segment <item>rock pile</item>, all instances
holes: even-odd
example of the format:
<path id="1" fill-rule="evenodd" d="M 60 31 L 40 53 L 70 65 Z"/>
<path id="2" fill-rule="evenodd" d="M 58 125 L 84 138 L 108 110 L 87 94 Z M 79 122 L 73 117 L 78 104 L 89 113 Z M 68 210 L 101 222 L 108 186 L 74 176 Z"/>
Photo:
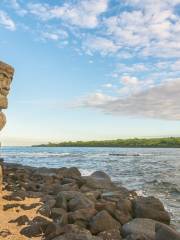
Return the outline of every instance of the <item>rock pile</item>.
<path id="1" fill-rule="evenodd" d="M 152 197 L 139 197 L 134 191 L 129 191 L 124 187 L 115 185 L 111 180 L 109 176 L 103 172 L 98 171 L 87 177 L 82 176 L 77 168 L 67 168 L 53 169 L 25 167 L 19 165 L 5 164 L 4 169 L 5 173 L 4 180 L 4 188 L 13 194 L 3 197 L 10 200 L 15 200 L 19 202 L 19 206 L 22 208 L 20 201 L 27 197 L 37 197 L 42 199 L 38 211 L 41 215 L 30 221 L 26 216 L 13 220 L 19 225 L 27 224 L 20 232 L 29 238 L 34 237 L 41 236 L 41 239 L 48 240 L 145 240 L 180 240 L 180 234 L 178 233 L 169 226 L 170 222 L 170 216 L 159 199 Z"/>

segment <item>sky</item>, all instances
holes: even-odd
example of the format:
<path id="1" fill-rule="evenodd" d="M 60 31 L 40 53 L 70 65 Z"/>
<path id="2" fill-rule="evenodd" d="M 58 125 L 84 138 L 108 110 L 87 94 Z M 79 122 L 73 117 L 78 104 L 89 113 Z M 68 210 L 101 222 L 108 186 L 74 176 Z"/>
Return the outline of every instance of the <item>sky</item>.
<path id="1" fill-rule="evenodd" d="M 180 129 L 179 125 L 180 113 L 180 0 L 48 0 L 0 0 L 0 59 L 14 66 L 15 74 L 9 96 L 9 107 L 6 111 L 8 123 L 1 133 L 1 140 L 4 145 L 28 145 L 42 143 L 66 141 L 112 139 L 134 137 L 149 137 L 180 136 Z"/>

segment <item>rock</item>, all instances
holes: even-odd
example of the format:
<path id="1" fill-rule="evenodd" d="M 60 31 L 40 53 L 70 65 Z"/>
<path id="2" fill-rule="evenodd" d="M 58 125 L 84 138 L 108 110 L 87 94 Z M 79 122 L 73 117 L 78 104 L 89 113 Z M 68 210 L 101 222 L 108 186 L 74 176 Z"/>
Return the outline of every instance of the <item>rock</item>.
<path id="1" fill-rule="evenodd" d="M 112 230 L 101 232 L 97 235 L 104 240 L 122 240 L 122 236 L 121 238 L 120 231 L 117 229 L 112 229 Z"/>
<path id="2" fill-rule="evenodd" d="M 60 208 L 64 208 L 62 209 L 67 210 L 67 200 L 63 193 L 60 192 L 57 196 L 56 200 L 55 207 Z"/>
<path id="3" fill-rule="evenodd" d="M 25 215 L 23 215 L 15 219 L 10 221 L 10 223 L 17 223 L 18 226 L 25 225 L 29 223 L 30 222 L 28 217 Z"/>
<path id="4" fill-rule="evenodd" d="M 116 189 L 116 186 L 110 181 L 105 178 L 106 179 L 102 178 L 98 178 L 90 176 L 86 177 L 83 177 L 84 183 L 85 184 L 81 187 L 84 187 L 84 185 L 88 188 L 93 190 L 97 190 L 101 189 L 102 190 L 107 189 L 109 190 Z"/>
<path id="5" fill-rule="evenodd" d="M 180 233 L 177 232 L 171 228 L 166 225 L 162 224 L 156 223 L 155 228 L 156 235 L 155 236 L 155 240 L 180 240 Z"/>
<path id="6" fill-rule="evenodd" d="M 58 236 L 64 233 L 64 229 L 63 226 L 59 225 L 61 224 L 57 222 L 51 222 L 53 223 L 49 223 L 46 228 L 44 233 L 45 237 L 46 240 L 50 240 L 53 239 Z"/>
<path id="7" fill-rule="evenodd" d="M 117 208 L 122 211 L 125 212 L 132 213 L 133 209 L 132 208 L 132 203 L 129 199 L 125 198 L 127 199 L 120 199 L 117 203 Z"/>
<path id="8" fill-rule="evenodd" d="M 123 225 L 131 220 L 132 220 L 132 218 L 130 214 L 128 212 L 124 211 L 123 211 L 116 209 L 112 215 L 113 215 L 113 217 Z"/>
<path id="9" fill-rule="evenodd" d="M 49 205 L 45 204 L 39 208 L 37 212 L 44 216 L 49 217 L 51 216 L 51 207 L 50 209 Z"/>
<path id="10" fill-rule="evenodd" d="M 106 201 L 102 199 L 101 199 L 95 203 L 95 207 L 97 211 L 101 211 L 104 210 L 108 211 L 111 215 L 114 214 L 116 208 L 116 204 L 114 202 Z"/>
<path id="11" fill-rule="evenodd" d="M 160 200 L 154 197 L 137 197 L 133 202 L 134 216 L 137 218 L 147 218 L 155 220 L 168 224 L 170 224 L 170 217 L 167 211 L 165 211 L 164 207 Z"/>
<path id="12" fill-rule="evenodd" d="M 150 240 L 155 240 L 155 225 L 157 222 L 157 221 L 150 219 L 136 218 L 122 226 L 122 233 L 123 237 L 127 237 L 128 235 L 137 236 L 137 235 L 143 237 L 141 236 L 148 238 Z"/>
<path id="13" fill-rule="evenodd" d="M 64 234 L 53 239 L 54 240 L 102 240 L 101 238 L 94 236 L 93 237 L 89 230 L 83 228 L 73 224 L 69 224 L 64 227 Z"/>
<path id="14" fill-rule="evenodd" d="M 69 223 L 74 223 L 78 221 L 82 221 L 87 222 L 95 215 L 96 215 L 97 211 L 93 208 L 85 208 L 87 209 L 82 209 L 74 211 L 75 212 L 70 212 L 68 215 Z"/>
<path id="15" fill-rule="evenodd" d="M 81 176 L 81 174 L 79 170 L 77 169 L 79 168 L 73 167 L 69 168 L 68 168 L 64 176 L 65 177 L 75 179 L 79 179 Z"/>
<path id="16" fill-rule="evenodd" d="M 25 193 L 23 192 L 15 192 L 10 195 L 7 195 L 3 196 L 3 199 L 10 201 L 23 201 L 25 198 Z"/>
<path id="17" fill-rule="evenodd" d="M 94 203 L 85 196 L 81 195 L 82 196 L 77 196 L 69 201 L 68 204 L 68 209 L 71 211 L 75 211 L 80 209 L 89 208 L 94 208 Z"/>
<path id="18" fill-rule="evenodd" d="M 62 208 L 52 208 L 51 211 L 51 218 L 54 218 L 61 217 L 61 216 L 66 214 L 67 212 Z"/>
<path id="19" fill-rule="evenodd" d="M 143 234 L 130 234 L 132 235 L 128 235 L 126 239 L 127 240 L 149 240 L 151 239 Z"/>
<path id="20" fill-rule="evenodd" d="M 27 227 L 23 228 L 20 232 L 21 234 L 29 238 L 41 236 L 43 233 L 42 224 L 40 223 L 33 223 L 33 224 Z"/>
<path id="21" fill-rule="evenodd" d="M 92 234 L 97 234 L 104 231 L 114 229 L 120 229 L 121 227 L 120 223 L 115 220 L 106 210 L 103 210 L 95 215 L 91 220 L 89 224 L 90 230 Z"/>
<path id="22" fill-rule="evenodd" d="M 91 177 L 101 180 L 105 180 L 111 182 L 111 178 L 105 173 L 101 171 L 95 171 L 95 172 L 91 174 Z"/>

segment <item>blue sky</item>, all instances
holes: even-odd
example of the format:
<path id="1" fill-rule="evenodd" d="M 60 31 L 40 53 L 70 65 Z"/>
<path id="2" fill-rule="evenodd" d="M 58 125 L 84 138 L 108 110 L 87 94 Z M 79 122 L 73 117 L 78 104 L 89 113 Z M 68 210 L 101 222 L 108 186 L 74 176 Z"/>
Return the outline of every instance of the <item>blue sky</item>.
<path id="1" fill-rule="evenodd" d="M 74 0 L 66 1 L 59 0 L 49 1 L 33 0 L 29 1 L 19 0 L 0 0 L 0 59 L 14 66 L 16 70 L 9 99 L 9 108 L 6 112 L 8 120 L 7 124 L 1 135 L 2 140 L 5 145 L 28 145 L 41 142 L 70 140 L 111 139 L 128 137 L 179 136 L 180 104 L 180 0 L 90 0 L 78 1 Z"/>

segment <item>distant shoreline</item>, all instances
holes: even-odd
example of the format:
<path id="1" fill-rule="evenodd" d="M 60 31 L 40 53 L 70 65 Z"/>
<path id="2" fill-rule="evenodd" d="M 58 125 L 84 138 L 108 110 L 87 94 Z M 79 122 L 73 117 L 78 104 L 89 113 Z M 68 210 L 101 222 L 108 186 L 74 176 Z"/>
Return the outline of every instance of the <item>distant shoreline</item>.
<path id="1" fill-rule="evenodd" d="M 123 139 L 110 140 L 98 141 L 78 141 L 74 142 L 72 141 L 56 143 L 52 143 L 36 145 L 32 145 L 32 147 L 105 147 L 114 148 L 118 147 L 125 148 L 180 148 L 180 137 L 171 137 L 167 138 L 148 138 L 150 139 L 145 138 L 141 138 Z"/>

